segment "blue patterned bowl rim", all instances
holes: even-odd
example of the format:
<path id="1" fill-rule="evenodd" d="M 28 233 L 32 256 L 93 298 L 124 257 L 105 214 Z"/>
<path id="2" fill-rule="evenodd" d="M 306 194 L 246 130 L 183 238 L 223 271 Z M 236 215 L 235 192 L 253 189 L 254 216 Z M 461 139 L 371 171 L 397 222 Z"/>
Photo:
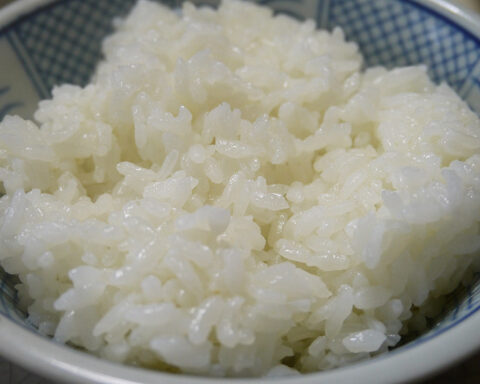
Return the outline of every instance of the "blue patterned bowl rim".
<path id="1" fill-rule="evenodd" d="M 478 333 L 480 326 L 480 307 L 431 337 L 424 337 L 411 347 L 402 348 L 373 359 L 339 369 L 300 376 L 277 378 L 265 378 L 229 379 L 228 382 L 244 384 L 270 384 L 274 381 L 289 384 L 313 384 L 324 383 L 349 384 L 354 382 L 358 384 L 392 383 L 405 382 L 419 378 L 450 366 L 480 348 Z M 202 384 L 223 383 L 228 380 L 184 375 L 175 375 L 112 363 L 51 341 L 20 325 L 0 314 L 0 355 L 34 372 L 57 381 L 75 384 L 133 384 L 137 383 L 152 384 Z M 411 3 L 469 35 L 480 43 L 480 17 L 459 5 L 455 0 L 401 0 L 407 3 Z M 0 29 L 7 27 L 23 16 L 30 14 L 48 5 L 63 0 L 18 0 L 0 10 Z"/>

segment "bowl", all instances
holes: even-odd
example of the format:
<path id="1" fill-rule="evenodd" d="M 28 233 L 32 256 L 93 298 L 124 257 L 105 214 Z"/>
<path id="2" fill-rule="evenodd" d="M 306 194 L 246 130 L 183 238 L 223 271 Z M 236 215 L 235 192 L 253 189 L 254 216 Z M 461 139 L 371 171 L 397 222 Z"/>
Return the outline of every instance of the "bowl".
<path id="1" fill-rule="evenodd" d="M 368 66 L 381 65 L 389 67 L 426 63 L 431 77 L 437 82 L 445 81 L 468 103 L 473 110 L 480 114 L 480 19 L 455 4 L 442 0 L 260 0 L 261 3 L 300 19 L 313 18 L 321 28 L 331 29 L 335 26 L 342 27 L 348 39 L 358 43 Z M 111 0 L 107 1 L 87 0 L 20 0 L 0 11 L 0 58 L 4 70 L 0 71 L 0 121 L 7 114 L 17 114 L 26 118 L 31 117 L 39 100 L 49 97 L 52 86 L 63 83 L 86 84 L 101 56 L 101 39 L 112 30 L 112 18 L 126 14 L 135 0 Z M 475 274 L 470 282 L 452 294 L 441 315 L 434 319 L 428 331 L 385 355 L 336 370 L 293 377 L 275 379 L 287 384 L 340 383 L 380 383 L 409 381 L 445 368 L 480 347 L 478 332 L 480 325 L 480 274 Z M 46 377 L 70 383 L 209 383 L 214 382 L 271 383 L 272 378 L 260 378 L 223 380 L 164 373 L 115 364 L 59 344 L 39 335 L 19 306 L 15 286 L 17 280 L 0 269 L 0 354 L 14 362 Z M 215 0 L 200 0 L 193 3 L 215 5 Z M 164 0 L 162 2 L 174 7 L 182 1 Z"/>

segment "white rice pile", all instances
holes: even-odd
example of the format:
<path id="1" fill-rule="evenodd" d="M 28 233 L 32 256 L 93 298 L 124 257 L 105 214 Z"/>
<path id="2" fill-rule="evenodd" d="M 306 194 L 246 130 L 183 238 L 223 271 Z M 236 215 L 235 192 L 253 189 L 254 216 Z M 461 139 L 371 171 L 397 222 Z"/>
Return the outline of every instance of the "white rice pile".
<path id="1" fill-rule="evenodd" d="M 118 22 L 116 33 L 104 40 L 104 57 L 91 84 L 83 88 L 67 84 L 53 89 L 53 99 L 41 102 L 34 122 L 7 116 L 0 125 L 0 177 L 5 193 L 0 202 L 0 266 L 22 280 L 18 288 L 33 323 L 43 333 L 114 361 L 176 371 L 220 376 L 281 375 L 332 368 L 375 355 L 399 343 L 402 326 L 427 299 L 452 292 L 474 261 L 480 246 L 480 120 L 447 85 L 433 85 L 422 66 L 394 69 L 374 68 L 361 73 L 362 59 L 355 44 L 345 42 L 341 29 L 318 31 L 313 21 L 299 22 L 283 15 L 274 17 L 269 9 L 237 1 L 225 1 L 217 11 L 184 4 L 181 15 L 152 2 L 141 0 L 126 19 Z M 417 324 L 425 320 L 423 311 L 417 315 Z"/>

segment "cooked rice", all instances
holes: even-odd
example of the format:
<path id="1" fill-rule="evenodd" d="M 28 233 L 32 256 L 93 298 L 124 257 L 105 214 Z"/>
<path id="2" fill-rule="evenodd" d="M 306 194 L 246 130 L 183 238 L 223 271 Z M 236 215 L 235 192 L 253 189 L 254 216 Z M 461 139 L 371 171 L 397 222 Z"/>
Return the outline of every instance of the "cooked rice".
<path id="1" fill-rule="evenodd" d="M 387 70 L 379 67 L 362 71 L 362 58 L 355 43 L 345 42 L 342 30 L 318 31 L 313 21 L 300 22 L 257 5 L 225 0 L 217 11 L 187 4 L 177 13 L 153 2 L 141 0 L 126 19 L 117 21 L 116 32 L 103 42 L 104 57 L 91 83 L 83 88 L 66 84 L 53 89 L 53 99 L 41 101 L 33 122 L 9 115 L 0 125 L 0 177 L 5 194 L 0 201 L 0 266 L 21 279 L 18 289 L 31 321 L 40 332 L 114 361 L 161 369 L 218 376 L 285 375 L 334 368 L 384 352 L 398 343 L 415 308 L 454 290 L 474 261 L 480 246 L 480 120 L 446 84 L 434 85 L 423 66 Z M 428 312 L 423 306 L 414 323 L 421 324 Z"/>

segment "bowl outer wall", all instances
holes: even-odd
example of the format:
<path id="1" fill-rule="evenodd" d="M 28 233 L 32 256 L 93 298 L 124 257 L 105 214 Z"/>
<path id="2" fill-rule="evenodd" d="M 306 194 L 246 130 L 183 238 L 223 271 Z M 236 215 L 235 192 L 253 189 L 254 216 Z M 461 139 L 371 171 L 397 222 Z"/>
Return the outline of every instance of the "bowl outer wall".
<path id="1" fill-rule="evenodd" d="M 0 354 L 13 362 L 41 375 L 59 382 L 86 384 L 132 384 L 136 383 L 153 384 L 202 384 L 223 383 L 268 384 L 274 381 L 287 384 L 314 384 L 323 383 L 350 384 L 401 383 L 417 379 L 444 369 L 480 348 L 480 310 L 448 331 L 411 348 L 404 348 L 376 358 L 334 370 L 293 377 L 233 379 L 201 377 L 182 375 L 175 375 L 116 364 L 56 343 L 44 338 L 0 315 Z M 440 0 L 412 0 L 414 2 L 431 9 L 480 38 L 480 19 L 477 15 L 462 8 L 452 1 Z M 0 28 L 7 26 L 23 16 L 45 5 L 60 0 L 19 0 L 0 10 Z"/>
<path id="2" fill-rule="evenodd" d="M 289 384 L 318 384 L 322 383 L 349 384 L 380 384 L 409 382 L 448 367 L 476 350 L 480 344 L 480 311 L 448 331 L 414 347 L 396 351 L 367 361 L 334 370 L 291 377 L 234 379 L 214 378 L 170 374 L 116 364 L 95 357 L 83 352 L 53 342 L 17 325 L 0 315 L 0 354 L 12 361 L 36 373 L 60 382 L 75 384 L 196 384 L 232 383 L 245 384 L 269 384 L 273 382 Z"/>

